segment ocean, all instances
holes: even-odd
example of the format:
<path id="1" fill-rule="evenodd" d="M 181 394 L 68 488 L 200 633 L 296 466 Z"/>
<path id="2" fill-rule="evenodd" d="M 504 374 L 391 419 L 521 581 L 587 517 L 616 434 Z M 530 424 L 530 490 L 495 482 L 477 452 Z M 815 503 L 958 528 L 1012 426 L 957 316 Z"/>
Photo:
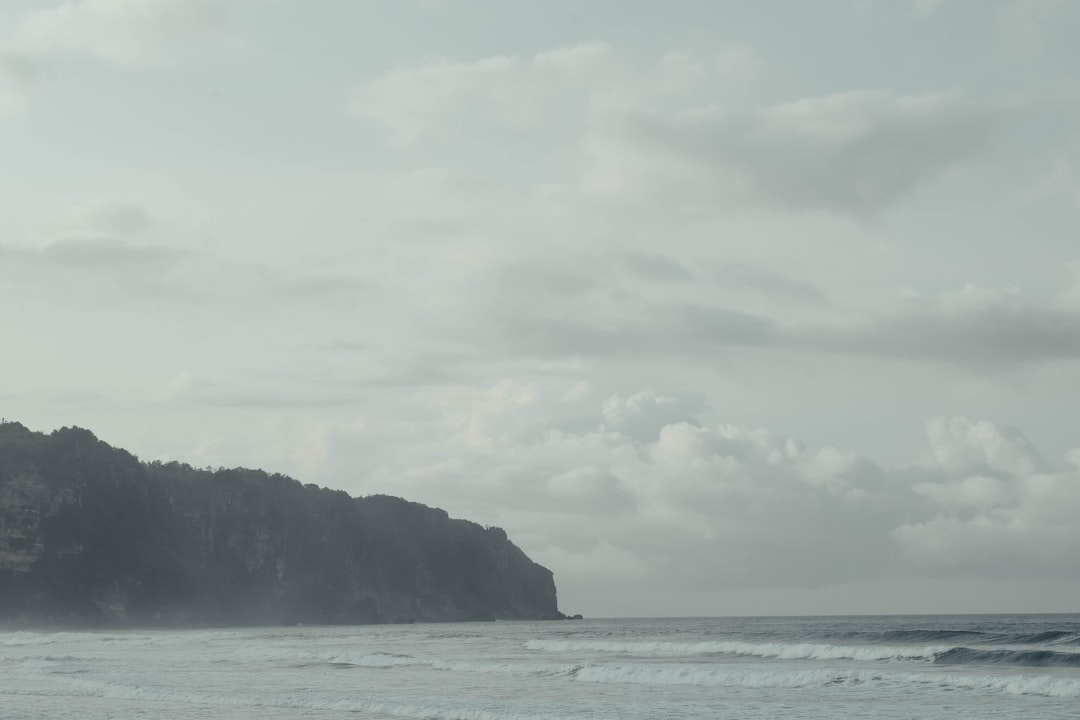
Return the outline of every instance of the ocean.
<path id="1" fill-rule="evenodd" d="M 1011 616 L 908 616 L 787 618 L 603 619 L 575 621 L 226 629 L 0 633 L 0 718 L 106 720 L 177 718 L 251 719 L 420 718 L 459 720 L 517 719 L 760 718 L 902 718 L 1043 719 L 1080 717 L 1080 615 L 1015 615 Z"/>

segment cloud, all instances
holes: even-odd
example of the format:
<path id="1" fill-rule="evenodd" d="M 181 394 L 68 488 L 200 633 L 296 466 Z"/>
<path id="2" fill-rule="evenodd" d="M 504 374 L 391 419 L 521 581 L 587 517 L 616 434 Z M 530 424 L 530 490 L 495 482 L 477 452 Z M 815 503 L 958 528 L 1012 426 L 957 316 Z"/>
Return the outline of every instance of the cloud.
<path id="1" fill-rule="evenodd" d="M 918 514 L 928 516 L 908 521 L 891 531 L 906 560 L 920 571 L 939 574 L 958 573 L 987 576 L 1038 577 L 1076 580 L 1079 576 L 1071 559 L 1080 551 L 1080 535 L 1072 519 L 1080 509 L 1080 468 L 1074 462 L 1069 469 L 1053 468 L 1018 430 L 955 417 L 933 421 L 927 427 L 935 461 L 925 466 L 934 479 L 914 486 L 913 490 L 930 501 Z M 1075 457 L 1075 450 L 1066 456 Z"/>
<path id="2" fill-rule="evenodd" d="M 930 16 L 936 13 L 940 7 L 944 4 L 945 0 L 913 0 L 914 8 L 915 13 L 920 16 Z"/>
<path id="3" fill-rule="evenodd" d="M 907 94 L 874 88 L 765 101 L 778 92 L 768 70 L 748 47 L 674 49 L 650 61 L 594 42 L 530 56 L 494 56 L 470 61 L 430 58 L 386 72 L 365 83 L 354 95 L 352 111 L 383 123 L 400 143 L 413 143 L 431 137 L 467 139 L 482 131 L 489 141 L 509 131 L 517 146 L 577 158 L 581 188 L 598 200 L 662 204 L 667 207 L 764 205 L 792 210 L 824 210 L 863 217 L 883 211 L 946 171 L 974 160 L 989 148 L 1008 119 L 1005 109 L 952 94 Z"/>
<path id="4" fill-rule="evenodd" d="M 506 351 L 544 357 L 556 357 L 572 355 L 609 356 L 677 355 L 694 352 L 707 346 L 754 347 L 775 344 L 775 328 L 770 318 L 729 308 L 689 303 L 650 303 L 639 297 L 626 297 L 623 304 L 612 298 L 591 305 L 587 312 L 576 316 L 566 315 L 575 308 L 559 303 L 552 303 L 544 307 L 526 308 L 516 303 L 493 309 L 489 323 L 483 330 L 487 341 Z"/>
<path id="5" fill-rule="evenodd" d="M 17 37 L 20 46 L 34 53 L 87 55 L 114 65 L 126 67 L 173 62 L 189 48 L 206 49 L 206 42 L 236 46 L 240 41 L 229 33 L 229 10 L 236 3 L 229 0 L 70 0 L 49 8 L 30 12 L 23 18 Z"/>
<path id="6" fill-rule="evenodd" d="M 413 142 L 428 134 L 443 134 L 460 128 L 462 122 L 472 125 L 478 122 L 491 126 L 523 130 L 534 128 L 539 122 L 550 123 L 561 101 L 569 100 L 579 105 L 587 98 L 591 83 L 612 62 L 613 49 L 601 42 L 560 48 L 528 57 L 518 55 L 492 56 L 472 61 L 457 61 L 442 57 L 428 58 L 396 68 L 363 84 L 352 98 L 351 109 L 356 115 L 374 119 L 389 129 L 400 142 Z M 571 107 L 570 112 L 580 112 L 580 108 Z"/>
<path id="7" fill-rule="evenodd" d="M 88 238 L 79 240 L 56 240 L 36 251 L 18 251 L 10 248 L 6 252 L 29 261 L 49 266 L 88 269 L 98 267 L 116 270 L 126 266 L 144 270 L 167 267 L 174 263 L 178 255 L 175 251 L 163 247 L 137 246 L 107 238 Z"/>
<path id="8" fill-rule="evenodd" d="M 889 465 L 834 447 L 815 448 L 767 429 L 704 422 L 699 398 L 648 392 L 602 398 L 559 381 L 523 383 L 505 380 L 488 387 L 459 387 L 416 397 L 418 417 L 439 418 L 433 423 L 398 424 L 395 439 L 368 424 L 326 442 L 330 456 L 363 480 L 353 491 L 394 491 L 505 528 L 535 557 L 553 567 L 568 596 L 662 586 L 673 595 L 762 587 L 818 588 L 840 583 L 872 582 L 885 577 L 1060 578 L 1074 575 L 1080 532 L 1073 520 L 1080 509 L 1080 466 L 1047 461 L 1020 431 L 985 420 L 945 417 L 927 422 L 925 450 L 908 462 Z M 605 559 L 618 559 L 617 569 L 604 567 Z"/>
<path id="9" fill-rule="evenodd" d="M 0 113 L 21 107 L 27 94 L 40 77 L 40 68 L 37 62 L 22 54 L 7 52 L 0 52 Z"/>
<path id="10" fill-rule="evenodd" d="M 323 382 L 332 387 L 345 392 L 361 387 L 377 387 L 392 388 L 425 387 L 443 385 L 455 379 L 459 381 L 462 374 L 460 359 L 448 351 L 434 352 L 402 347 L 389 347 L 360 343 L 337 342 L 327 348 L 332 354 L 323 361 L 318 374 Z"/>
<path id="11" fill-rule="evenodd" d="M 935 465 L 950 472 L 972 472 L 1005 476 L 1031 476 L 1048 470 L 1050 466 L 1023 434 L 1014 428 L 999 426 L 988 421 L 972 421 L 965 418 L 937 418 L 927 423 L 927 434 Z"/>
<path id="12" fill-rule="evenodd" d="M 746 312 L 746 299 L 724 302 L 722 293 L 714 292 L 712 303 L 676 300 L 644 289 L 609 291 L 595 276 L 591 285 L 581 280 L 575 293 L 568 292 L 571 286 L 550 280 L 540 289 L 507 275 L 502 277 L 522 295 L 491 310 L 490 323 L 502 342 L 529 352 L 574 355 L 612 355 L 627 354 L 677 357 L 707 348 L 756 348 L 782 352 L 795 351 L 951 364 L 969 371 L 996 371 L 1049 362 L 1080 360 L 1080 312 L 1069 304 L 1031 299 L 1015 289 L 998 290 L 970 285 L 934 296 L 910 298 L 886 312 L 876 313 L 849 307 L 847 323 L 825 325 L 812 320 L 784 320 L 782 305 L 773 305 L 773 313 Z M 722 286 L 739 286 L 796 302 L 820 304 L 824 299 L 813 287 L 735 264 L 717 269 L 710 275 Z M 540 302 L 539 297 L 559 298 Z"/>
<path id="13" fill-rule="evenodd" d="M 0 244 L 0 255 L 13 262 L 53 269 L 85 270 L 90 272 L 129 273 L 134 272 L 155 274 L 169 270 L 182 258 L 183 253 L 165 246 L 145 242 L 153 234 L 154 222 L 143 208 L 123 204 L 92 203 L 70 206 L 46 222 L 35 235 L 35 244 Z"/>
<path id="14" fill-rule="evenodd" d="M 159 228 L 156 220 L 143 207 L 114 203 L 85 203 L 69 205 L 41 222 L 20 242 L 0 243 L 0 276 L 13 290 L 26 297 L 48 298 L 50 302 L 110 302 L 116 295 L 188 303 L 204 300 L 204 268 L 199 263 L 206 259 L 179 244 L 172 228 Z"/>
<path id="15" fill-rule="evenodd" d="M 356 396 L 326 387 L 295 381 L 286 385 L 276 381 L 267 380 L 261 382 L 256 378 L 250 378 L 241 383 L 231 382 L 227 383 L 205 379 L 187 370 L 166 381 L 154 394 L 159 402 L 176 406 L 191 405 L 212 408 L 269 409 L 325 408 L 353 405 L 358 401 Z"/>
<path id="16" fill-rule="evenodd" d="M 741 263 L 729 263 L 720 266 L 710 273 L 711 279 L 720 284 L 748 289 L 762 295 L 774 298 L 782 298 L 802 303 L 819 304 L 826 302 L 825 296 L 819 289 L 808 283 L 793 279 L 757 266 Z"/>
<path id="17" fill-rule="evenodd" d="M 697 426 L 696 418 L 705 408 L 704 399 L 699 397 L 663 396 L 646 390 L 626 397 L 611 395 L 601 406 L 605 430 L 620 433 L 639 440 L 647 441 L 657 437 L 662 428 L 677 423 L 685 423 Z"/>
<path id="18" fill-rule="evenodd" d="M 298 303 L 330 305 L 350 302 L 372 291 L 371 282 L 343 267 L 331 271 L 312 263 L 295 262 L 286 268 L 245 256 L 234 260 L 203 245 L 193 246 L 188 233 L 172 222 L 161 222 L 142 206 L 112 202 L 71 203 L 38 224 L 22 243 L 0 243 L 0 255 L 11 274 L 19 267 L 33 271 L 30 275 L 22 272 L 12 276 L 23 283 L 45 276 L 77 277 L 90 284 L 105 281 L 135 295 L 201 303 L 210 300 L 232 308 L 246 305 L 254 298 L 284 306 L 294 306 Z"/>
<path id="19" fill-rule="evenodd" d="M 1080 313 L 1065 305 L 1038 303 L 1027 299 L 1018 291 L 999 291 L 967 286 L 957 291 L 930 298 L 916 298 L 902 310 L 873 318 L 845 328 L 802 329 L 792 343 L 820 351 L 945 362 L 969 369 L 998 369 L 1056 360 L 1080 360 Z"/>
<path id="20" fill-rule="evenodd" d="M 995 12 L 995 22 L 1010 48 L 1016 51 L 1027 53 L 1034 52 L 1042 46 L 1048 27 L 1066 7 L 1067 3 L 1062 0 L 1012 0 L 999 6 Z"/>
<path id="21" fill-rule="evenodd" d="M 676 179 L 682 174 L 688 183 L 706 181 L 705 190 L 719 201 L 762 203 L 793 209 L 820 209 L 864 215 L 881 211 L 947 169 L 974 157 L 989 143 L 1001 118 L 996 110 L 946 95 L 908 95 L 879 91 L 856 91 L 806 98 L 752 108 L 740 108 L 718 103 L 680 111 L 633 112 L 610 118 L 608 131 L 618 139 L 599 143 L 602 163 L 606 154 L 633 153 L 639 157 L 638 182 L 645 182 L 651 166 L 659 166 Z"/>
<path id="22" fill-rule="evenodd" d="M 707 350 L 752 350 L 779 354 L 802 353 L 944 364 L 979 373 L 1013 370 L 1045 363 L 1080 360 L 1080 313 L 1065 291 L 1062 300 L 1030 298 L 1018 289 L 995 289 L 970 285 L 935 295 L 902 297 L 877 308 L 825 297 L 815 286 L 750 263 L 686 263 L 664 254 L 624 251 L 611 253 L 573 254 L 517 260 L 472 257 L 468 266 L 447 275 L 430 277 L 425 289 L 440 316 L 432 331 L 447 338 L 465 339 L 485 357 L 534 357 L 549 361 L 570 358 L 692 358 Z"/>
<path id="23" fill-rule="evenodd" d="M 354 297 L 371 289 L 369 283 L 355 276 L 342 273 L 316 273 L 300 274 L 292 273 L 284 274 L 266 275 L 266 292 L 273 301 L 287 303 L 301 301 L 313 301 L 318 302 L 337 301 Z"/>
<path id="24" fill-rule="evenodd" d="M 626 251 L 619 253 L 613 261 L 625 271 L 643 280 L 655 282 L 671 283 L 687 281 L 693 279 L 694 274 L 680 262 L 666 255 L 659 253 L 650 253 L 638 251 Z"/>
<path id="25" fill-rule="evenodd" d="M 109 202 L 85 202 L 68 204 L 41 223 L 36 233 L 38 239 L 47 240 L 59 237 L 89 236 L 133 236 L 146 235 L 153 232 L 155 223 L 151 215 L 145 208 L 127 203 Z"/>
<path id="26" fill-rule="evenodd" d="M 550 360 L 572 357 L 679 357 L 711 347 L 762 347 L 782 342 L 783 336 L 774 317 L 739 308 L 765 298 L 779 306 L 805 302 L 807 293 L 817 301 L 820 296 L 805 285 L 745 264 L 696 267 L 693 271 L 680 261 L 662 254 L 618 251 L 609 253 L 573 254 L 522 259 L 473 258 L 469 265 L 430 279 L 425 290 L 439 307 L 440 321 L 435 331 L 448 337 L 464 338 L 491 357 L 535 357 Z M 443 299 L 454 298 L 452 306 Z"/>

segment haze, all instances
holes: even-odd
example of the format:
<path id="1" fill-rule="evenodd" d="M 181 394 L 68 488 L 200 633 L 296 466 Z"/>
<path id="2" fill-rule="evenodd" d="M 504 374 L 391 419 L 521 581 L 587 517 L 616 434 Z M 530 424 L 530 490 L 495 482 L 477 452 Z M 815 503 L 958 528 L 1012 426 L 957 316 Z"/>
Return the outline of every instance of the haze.
<path id="1" fill-rule="evenodd" d="M 5 0 L 0 14 L 0 413 L 38 430 L 78 424 L 144 458 L 264 468 L 357 494 L 391 493 L 504 529 L 531 557 L 554 570 L 563 610 L 596 616 L 1018 611 L 1076 611 L 1080 594 L 1080 440 L 1076 432 L 1080 362 L 1080 43 L 1080 5 L 1062 0 L 958 0 L 795 2 L 497 1 Z"/>

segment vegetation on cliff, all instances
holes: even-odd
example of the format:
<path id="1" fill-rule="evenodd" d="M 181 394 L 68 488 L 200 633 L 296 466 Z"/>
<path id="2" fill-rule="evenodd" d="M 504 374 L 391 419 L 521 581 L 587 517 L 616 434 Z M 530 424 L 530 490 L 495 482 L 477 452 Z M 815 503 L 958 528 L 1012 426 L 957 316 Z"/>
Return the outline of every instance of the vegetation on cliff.
<path id="1" fill-rule="evenodd" d="M 0 623 L 8 625 L 196 625 L 395 622 L 559 618 L 552 572 L 531 561 L 501 530 L 449 517 L 445 511 L 383 495 L 358 498 L 255 469 L 200 470 L 182 463 L 141 462 L 127 451 L 110 447 L 85 429 L 65 428 L 46 435 L 8 421 L 0 425 Z"/>

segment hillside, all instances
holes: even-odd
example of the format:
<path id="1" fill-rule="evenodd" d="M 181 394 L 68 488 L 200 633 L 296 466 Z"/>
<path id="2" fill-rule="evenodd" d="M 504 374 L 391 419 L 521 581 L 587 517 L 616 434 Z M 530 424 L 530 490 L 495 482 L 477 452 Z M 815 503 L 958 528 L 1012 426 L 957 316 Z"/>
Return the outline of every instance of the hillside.
<path id="1" fill-rule="evenodd" d="M 530 560 L 501 530 L 449 517 L 445 511 L 389 496 L 356 498 L 279 475 L 251 469 L 200 470 L 181 463 L 141 462 L 130 453 L 101 442 L 88 430 L 68 427 L 45 435 L 10 422 L 0 424 L 0 624 L 11 626 L 186 626 L 301 623 L 316 624 L 560 618 L 552 572 Z"/>

